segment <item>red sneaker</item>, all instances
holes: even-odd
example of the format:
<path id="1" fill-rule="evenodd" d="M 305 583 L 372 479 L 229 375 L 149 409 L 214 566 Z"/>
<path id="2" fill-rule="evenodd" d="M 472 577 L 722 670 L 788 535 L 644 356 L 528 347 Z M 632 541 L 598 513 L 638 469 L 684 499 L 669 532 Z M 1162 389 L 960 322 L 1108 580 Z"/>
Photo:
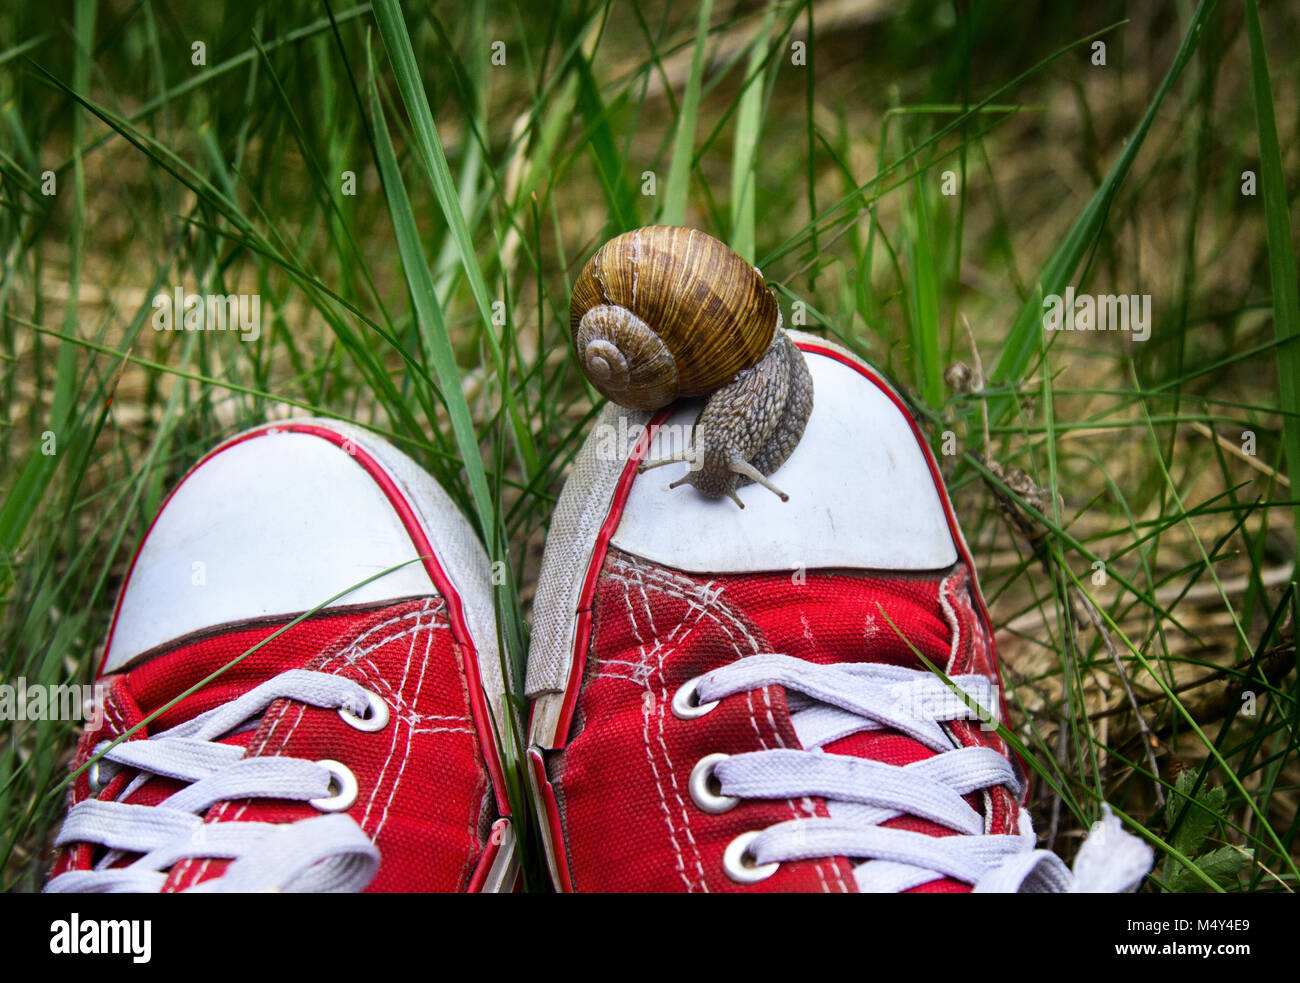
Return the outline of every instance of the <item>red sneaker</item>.
<path id="1" fill-rule="evenodd" d="M 526 691 L 532 699 L 530 773 L 554 883 L 563 891 L 1042 891 L 1131 889 L 1150 867 L 1151 851 L 1108 818 L 1104 837 L 1091 837 L 1073 873 L 1036 843 L 1023 800 L 1023 772 L 987 719 L 1004 710 L 990 625 L 967 550 L 932 456 L 900 399 L 872 368 L 833 344 L 795 333 L 815 381 L 815 406 L 803 440 L 774 479 L 790 497 L 786 503 L 758 486 L 741 489 L 744 511 L 725 498 L 710 502 L 688 486 L 667 489 L 686 464 L 636 474 L 638 463 L 678 450 L 698 406 L 645 414 L 608 405 L 577 460 L 552 520 L 535 603 Z M 958 697 L 926 664 L 938 668 L 967 695 Z M 636 440 L 635 427 L 649 422 L 649 436 Z"/>
<path id="2" fill-rule="evenodd" d="M 489 709 L 499 709 L 502 689 L 487 558 L 469 526 L 439 486 L 407 457 L 364 430 L 330 421 L 304 420 L 256 428 L 222 444 L 191 470 L 167 500 L 137 553 L 118 600 L 101 671 L 108 696 L 80 742 L 74 768 L 171 700 L 179 700 L 83 771 L 71 787 L 68 814 L 59 835 L 48 891 L 370 890 L 471 891 L 511 889 L 515 880 L 514 844 Z M 214 680 L 208 676 L 261 644 Z"/>

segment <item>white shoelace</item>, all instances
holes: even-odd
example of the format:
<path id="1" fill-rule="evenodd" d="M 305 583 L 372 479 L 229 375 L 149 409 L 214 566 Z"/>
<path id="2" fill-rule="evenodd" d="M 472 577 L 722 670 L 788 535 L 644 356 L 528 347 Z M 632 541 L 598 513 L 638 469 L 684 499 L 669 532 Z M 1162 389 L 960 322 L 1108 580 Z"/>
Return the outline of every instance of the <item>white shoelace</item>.
<path id="1" fill-rule="evenodd" d="M 367 691 L 349 679 L 306 670 L 291 670 L 276 676 L 234 700 L 142 741 L 126 741 L 107 751 L 99 767 L 128 767 L 139 772 L 115 801 L 85 800 L 71 808 L 55 844 L 94 843 L 108 849 L 93 870 L 65 872 L 51 880 L 45 890 L 54 893 L 159 892 L 172 865 L 187 859 L 221 858 L 232 861 L 222 876 L 200 882 L 192 891 L 359 891 L 371 880 L 379 864 L 379 852 L 357 823 L 344 813 L 327 814 L 288 824 L 240 821 L 204 823 L 202 816 L 216 802 L 254 798 L 323 801 L 337 795 L 338 772 L 321 763 L 285 757 L 244 757 L 244 748 L 215 742 L 259 717 L 278 698 L 363 716 L 368 710 Z M 155 775 L 189 783 L 156 806 L 122 801 Z M 127 866 L 112 867 L 125 854 L 143 854 Z"/>
<path id="2" fill-rule="evenodd" d="M 777 799 L 824 798 L 830 818 L 796 819 L 770 826 L 749 840 L 746 852 L 757 867 L 784 861 L 839 856 L 861 859 L 853 868 L 858 887 L 865 892 L 899 892 L 946 876 L 968 883 L 978 892 L 1014 893 L 1119 892 L 1133 890 L 1152 866 L 1152 848 L 1125 831 L 1109 809 L 1081 848 L 1072 873 L 1055 854 L 1038 848 L 1027 811 L 1021 809 L 1018 835 L 988 834 L 984 819 L 962 796 L 1002 785 L 1018 797 L 1023 784 L 1008 760 L 989 747 L 958 747 L 942 725 L 945 721 L 986 718 L 997 709 L 991 682 L 981 674 L 949 677 L 967 696 L 963 700 L 934 673 L 880 664 L 846 663 L 820 665 L 782 654 L 766 653 L 747 657 L 702 676 L 694 689 L 700 705 L 770 685 L 784 687 L 794 729 L 804 749 L 773 749 L 734 755 L 718 761 L 712 770 L 723 797 Z M 825 752 L 823 746 L 854 733 L 884 729 L 905 734 L 936 753 L 934 757 L 903 766 Z M 939 837 L 905 830 L 881 828 L 880 824 L 900 815 L 922 817 L 959 834 Z"/>

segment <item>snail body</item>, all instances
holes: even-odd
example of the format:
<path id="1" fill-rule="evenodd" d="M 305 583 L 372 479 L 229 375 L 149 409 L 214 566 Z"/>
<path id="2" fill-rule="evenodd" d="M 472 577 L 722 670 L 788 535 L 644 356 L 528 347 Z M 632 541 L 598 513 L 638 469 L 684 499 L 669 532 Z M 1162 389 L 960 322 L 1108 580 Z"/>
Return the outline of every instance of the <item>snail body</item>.
<path id="1" fill-rule="evenodd" d="M 693 428 L 693 448 L 673 456 L 642 464 L 640 471 L 680 461 L 690 461 L 692 468 L 670 487 L 689 483 L 708 498 L 729 497 L 743 508 L 735 488 L 755 481 L 785 499 L 789 498 L 766 479 L 786 460 L 802 436 L 812 405 L 812 381 L 803 357 L 782 329 L 780 309 L 758 270 L 722 243 L 693 228 L 655 226 L 634 230 L 612 239 L 598 250 L 576 280 L 571 301 L 570 324 L 576 353 L 585 375 L 602 395 L 623 406 L 644 410 L 660 409 L 680 397 L 709 397 Z"/>

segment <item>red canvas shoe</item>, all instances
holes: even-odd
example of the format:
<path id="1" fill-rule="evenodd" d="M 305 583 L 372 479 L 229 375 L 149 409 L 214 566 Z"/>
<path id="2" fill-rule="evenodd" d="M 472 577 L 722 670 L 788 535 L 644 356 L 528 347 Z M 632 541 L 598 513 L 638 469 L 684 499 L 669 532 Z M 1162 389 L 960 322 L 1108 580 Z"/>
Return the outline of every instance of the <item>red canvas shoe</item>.
<path id="1" fill-rule="evenodd" d="M 637 464 L 679 451 L 699 405 L 682 405 L 653 415 L 608 406 L 575 463 L 552 522 L 535 602 L 527 684 L 531 705 L 529 771 L 555 885 L 565 891 L 1043 891 L 1132 889 L 1150 867 L 1151 852 L 1109 817 L 1084 848 L 1073 873 L 1037 844 L 1023 800 L 1024 773 L 989 721 L 1004 709 L 989 618 L 935 462 L 900 398 L 869 366 L 833 344 L 795 334 L 815 382 L 815 405 L 803 440 L 774 477 L 790 501 L 754 485 L 740 489 L 744 511 L 727 499 L 707 500 L 688 485 L 669 490 L 685 463 L 637 474 Z M 959 697 L 927 663 L 962 689 Z"/>
<path id="2" fill-rule="evenodd" d="M 330 421 L 306 420 L 259 427 L 223 443 L 191 470 L 165 503 L 137 553 L 118 600 L 100 672 L 108 696 L 78 745 L 75 768 L 158 709 L 180 699 L 82 772 L 71 786 L 68 815 L 58 835 L 49 891 L 247 891 L 258 890 L 481 891 L 511 889 L 515 881 L 514 843 L 492 726 L 503 690 L 496 640 L 488 560 L 469 526 L 433 479 L 397 450 L 359 428 Z M 215 678 L 208 677 L 242 655 L 242 660 Z"/>

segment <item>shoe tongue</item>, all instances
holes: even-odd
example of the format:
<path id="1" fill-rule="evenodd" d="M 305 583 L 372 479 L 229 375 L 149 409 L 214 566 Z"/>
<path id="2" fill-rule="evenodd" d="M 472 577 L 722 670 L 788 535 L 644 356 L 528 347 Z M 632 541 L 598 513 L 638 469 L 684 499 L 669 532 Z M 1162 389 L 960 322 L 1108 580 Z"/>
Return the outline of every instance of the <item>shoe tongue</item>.
<path id="1" fill-rule="evenodd" d="M 762 597 L 746 609 L 761 627 L 772 650 L 820 664 L 849 663 L 880 663 L 921 670 L 929 669 L 917 653 L 941 670 L 949 664 L 953 645 L 953 630 L 940 599 L 940 580 L 914 576 L 884 577 L 809 574 L 804 584 L 793 584 L 785 577 L 763 586 Z M 892 730 L 860 732 L 824 745 L 824 751 L 902 766 L 934 756 L 935 752 L 911 737 Z M 954 831 L 930 821 L 912 816 L 899 816 L 881 826 L 940 836 L 954 835 Z M 921 893 L 969 891 L 969 885 L 943 878 L 912 890 Z M 972 794 L 965 799 L 977 812 L 984 813 L 983 796 Z"/>

